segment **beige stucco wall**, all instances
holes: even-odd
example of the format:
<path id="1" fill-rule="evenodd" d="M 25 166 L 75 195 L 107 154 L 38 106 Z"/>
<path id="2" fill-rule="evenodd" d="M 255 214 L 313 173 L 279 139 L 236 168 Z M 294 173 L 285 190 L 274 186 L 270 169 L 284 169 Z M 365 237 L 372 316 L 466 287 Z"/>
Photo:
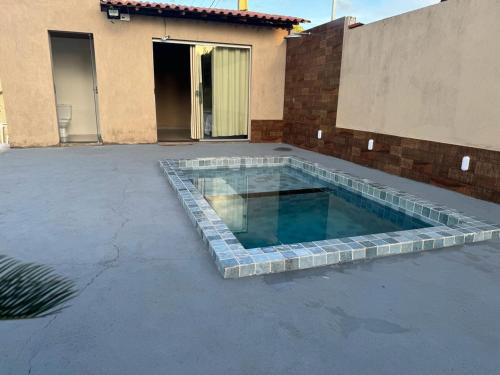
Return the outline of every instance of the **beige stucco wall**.
<path id="1" fill-rule="evenodd" d="M 445 2 L 409 13 L 347 31 L 345 35 L 338 112 L 337 126 L 341 127 L 496 150 L 500 150 L 500 14 L 500 0 L 450 0 Z"/>
<path id="2" fill-rule="evenodd" d="M 9 114 L 9 125 L 10 141 L 13 146 L 40 146 L 55 145 L 59 143 L 49 45 L 48 30 L 94 33 L 97 77 L 99 89 L 99 102 L 101 133 L 104 142 L 131 143 L 156 141 L 156 117 L 155 113 L 152 38 L 158 38 L 167 33 L 172 39 L 253 45 L 251 109 L 251 119 L 281 119 L 283 115 L 284 78 L 286 56 L 285 31 L 267 28 L 198 21 L 167 19 L 165 25 L 163 19 L 152 17 L 133 17 L 132 22 L 110 22 L 100 10 L 98 0 L 18 0 L 9 3 L 7 16 L 0 23 L 0 76 L 3 84 L 6 109 Z"/>
<path id="3" fill-rule="evenodd" d="M 0 124 L 2 123 L 6 123 L 6 116 L 4 102 L 3 97 L 3 93 L 1 81 L 0 82 Z"/>

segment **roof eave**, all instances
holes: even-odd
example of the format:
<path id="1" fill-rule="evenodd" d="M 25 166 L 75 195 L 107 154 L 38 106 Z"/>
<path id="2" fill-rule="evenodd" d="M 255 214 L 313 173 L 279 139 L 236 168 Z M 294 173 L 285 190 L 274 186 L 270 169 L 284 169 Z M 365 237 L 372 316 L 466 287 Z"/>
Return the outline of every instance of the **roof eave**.
<path id="1" fill-rule="evenodd" d="M 185 19 L 200 20 L 215 22 L 219 22 L 236 24 L 286 29 L 288 30 L 292 29 L 294 25 L 298 25 L 309 21 L 302 19 L 288 20 L 270 19 L 266 19 L 248 16 L 244 17 L 237 15 L 229 15 L 213 14 L 206 12 L 166 9 L 158 7 L 140 7 L 133 5 L 124 4 L 118 5 L 108 4 L 101 1 L 100 6 L 102 12 L 107 12 L 108 8 L 119 9 L 121 13 L 127 13 L 131 15 L 138 15 L 159 17 Z"/>

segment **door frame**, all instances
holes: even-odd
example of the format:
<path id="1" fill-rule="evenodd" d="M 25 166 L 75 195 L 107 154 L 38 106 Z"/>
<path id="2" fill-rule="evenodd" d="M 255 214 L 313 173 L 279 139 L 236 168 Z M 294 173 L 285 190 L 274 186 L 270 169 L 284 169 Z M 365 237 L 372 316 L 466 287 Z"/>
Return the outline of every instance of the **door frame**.
<path id="1" fill-rule="evenodd" d="M 53 91 L 54 95 L 54 105 L 56 109 L 56 127 L 60 145 L 61 144 L 58 120 L 57 115 L 57 97 L 55 79 L 55 71 L 52 42 L 52 37 L 65 37 L 70 38 L 73 36 L 82 39 L 88 39 L 89 43 L 89 48 L 92 71 L 93 92 L 96 122 L 96 135 L 98 144 L 103 144 L 101 133 L 100 118 L 98 94 L 98 87 L 95 54 L 94 40 L 93 33 L 53 30 L 48 30 L 49 53 L 51 66 Z M 89 143 L 95 143 L 93 142 L 82 142 L 82 144 Z"/>
<path id="2" fill-rule="evenodd" d="M 230 48 L 245 49 L 249 49 L 249 57 L 250 61 L 248 78 L 249 82 L 248 87 L 248 107 L 247 130 L 247 139 L 200 139 L 199 142 L 247 142 L 251 141 L 251 137 L 252 99 L 252 79 L 253 57 L 253 46 L 244 44 L 236 44 L 212 42 L 188 40 L 173 39 L 153 38 L 153 43 L 181 44 L 188 45 L 204 45 L 217 47 L 217 46 Z"/>

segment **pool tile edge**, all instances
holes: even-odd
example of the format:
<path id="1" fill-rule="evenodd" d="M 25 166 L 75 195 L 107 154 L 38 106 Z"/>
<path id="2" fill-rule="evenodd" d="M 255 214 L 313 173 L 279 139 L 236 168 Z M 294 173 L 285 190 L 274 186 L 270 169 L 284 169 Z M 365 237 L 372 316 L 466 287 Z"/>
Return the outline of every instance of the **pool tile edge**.
<path id="1" fill-rule="evenodd" d="M 159 161 L 161 168 L 209 250 L 221 275 L 225 278 L 237 278 L 325 266 L 400 254 L 431 250 L 469 243 L 500 238 L 500 227 L 496 224 L 479 220 L 444 206 L 427 201 L 402 191 L 364 179 L 359 178 L 339 170 L 329 169 L 295 156 L 265 156 L 261 157 L 226 157 L 183 159 L 167 159 Z M 320 179 L 340 186 L 379 203 L 425 221 L 434 226 L 426 228 L 404 231 L 288 245 L 273 246 L 265 248 L 245 249 L 201 194 L 183 174 L 183 170 L 190 169 L 237 168 L 246 167 L 267 167 L 269 166 L 290 166 Z"/>

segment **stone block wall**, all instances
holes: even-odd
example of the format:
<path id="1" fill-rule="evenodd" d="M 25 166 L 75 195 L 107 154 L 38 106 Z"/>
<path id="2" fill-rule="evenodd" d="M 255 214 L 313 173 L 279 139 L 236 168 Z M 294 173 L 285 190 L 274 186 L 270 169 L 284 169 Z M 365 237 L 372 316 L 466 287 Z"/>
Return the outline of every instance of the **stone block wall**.
<path id="1" fill-rule="evenodd" d="M 324 24 L 309 30 L 310 34 L 299 38 L 288 40 L 285 82 L 285 104 L 284 115 L 285 127 L 310 127 L 325 130 L 335 126 L 337 113 L 344 28 L 349 19 L 344 18 Z M 288 138 L 288 142 L 295 142 L 295 138 Z M 289 135 L 299 134 L 288 132 Z"/>
<path id="2" fill-rule="evenodd" d="M 500 152 L 462 146 L 361 131 L 338 128 L 333 128 L 324 132 L 322 140 L 316 140 L 316 129 L 312 127 L 304 127 L 298 128 L 287 126 L 284 138 L 292 141 L 287 142 L 297 146 L 324 154 L 351 161 L 361 165 L 378 169 L 386 172 L 441 187 L 482 199 L 500 203 Z M 462 156 L 471 156 L 470 170 L 466 172 L 461 170 Z M 368 147 L 369 138 L 374 140 L 374 149 L 369 152 Z"/>
<path id="3" fill-rule="evenodd" d="M 283 138 L 283 131 L 284 125 L 282 120 L 252 120 L 251 125 L 251 142 L 258 143 L 278 143 L 282 142 Z"/>

